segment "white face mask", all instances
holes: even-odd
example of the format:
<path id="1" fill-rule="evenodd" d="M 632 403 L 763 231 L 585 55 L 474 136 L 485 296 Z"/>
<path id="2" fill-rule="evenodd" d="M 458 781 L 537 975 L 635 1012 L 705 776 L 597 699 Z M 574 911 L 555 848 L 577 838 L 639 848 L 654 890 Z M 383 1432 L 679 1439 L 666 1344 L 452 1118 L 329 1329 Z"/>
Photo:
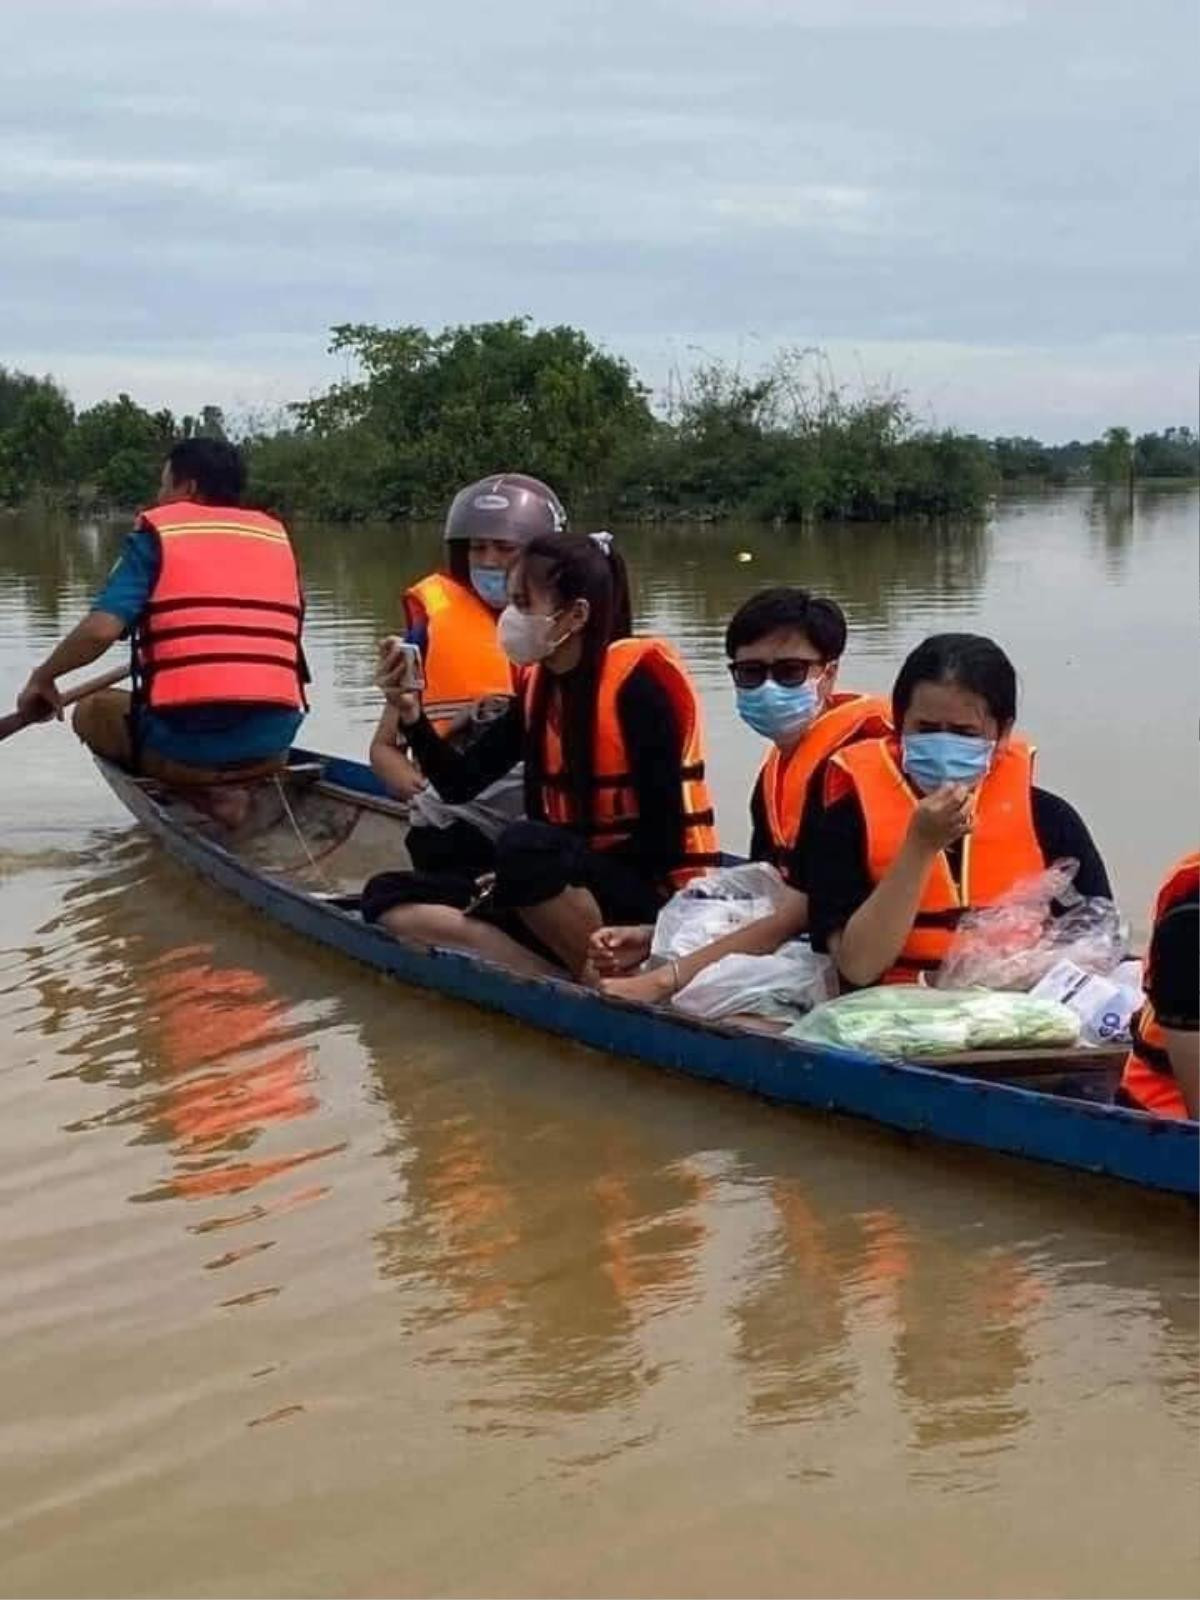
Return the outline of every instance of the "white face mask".
<path id="1" fill-rule="evenodd" d="M 556 614 L 546 615 L 524 612 L 510 603 L 500 614 L 497 625 L 497 637 L 501 648 L 509 659 L 518 666 L 529 666 L 545 660 L 563 640 L 554 637 L 554 631 L 558 618 Z"/>

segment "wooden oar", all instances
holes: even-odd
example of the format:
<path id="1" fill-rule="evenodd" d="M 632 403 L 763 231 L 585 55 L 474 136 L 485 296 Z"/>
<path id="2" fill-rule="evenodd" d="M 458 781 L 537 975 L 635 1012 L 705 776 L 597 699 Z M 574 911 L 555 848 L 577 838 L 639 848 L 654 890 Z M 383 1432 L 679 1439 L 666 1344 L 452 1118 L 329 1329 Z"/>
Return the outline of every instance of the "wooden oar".
<path id="1" fill-rule="evenodd" d="M 117 667 L 82 682 L 62 692 L 60 702 L 63 707 L 69 706 L 99 691 L 115 685 L 130 676 L 130 667 Z M 32 724 L 53 720 L 49 717 L 39 717 L 17 710 L 0 719 L 0 742 Z"/>

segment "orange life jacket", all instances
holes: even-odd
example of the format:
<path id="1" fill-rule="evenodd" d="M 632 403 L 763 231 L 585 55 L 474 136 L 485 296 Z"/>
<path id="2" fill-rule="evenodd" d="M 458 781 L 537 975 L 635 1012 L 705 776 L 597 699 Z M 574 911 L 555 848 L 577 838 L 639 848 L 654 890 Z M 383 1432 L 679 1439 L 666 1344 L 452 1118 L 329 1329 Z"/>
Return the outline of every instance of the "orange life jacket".
<path id="1" fill-rule="evenodd" d="M 595 718 L 591 806 L 587 819 L 577 817 L 573 787 L 565 770 L 561 735 L 554 704 L 547 707 L 542 734 L 540 811 L 548 822 L 582 831 L 597 851 L 628 843 L 638 816 L 638 802 L 617 704 L 620 691 L 634 670 L 645 665 L 670 695 L 682 741 L 681 787 L 683 827 L 678 863 L 666 873 L 670 885 L 677 888 L 720 861 L 713 808 L 706 781 L 702 721 L 697 695 L 681 659 L 666 642 L 650 638 L 626 638 L 609 644 L 601 674 Z M 525 722 L 529 730 L 543 668 L 537 665 L 523 675 Z"/>
<path id="2" fill-rule="evenodd" d="M 514 693 L 513 668 L 498 643 L 496 615 L 472 590 L 445 573 L 434 573 L 419 581 L 405 592 L 405 600 L 414 600 L 426 614 L 428 629 L 424 658 L 425 683 L 424 712 L 439 733 L 444 733 L 463 712 L 485 697 Z"/>
<path id="3" fill-rule="evenodd" d="M 847 692 L 835 694 L 800 740 L 786 752 L 773 745 L 760 770 L 759 781 L 770 844 L 769 859 L 784 875 L 797 839 L 812 779 L 820 766 L 839 748 L 861 738 L 882 738 L 891 732 L 890 712 L 886 702 L 877 697 Z"/>
<path id="4" fill-rule="evenodd" d="M 935 857 L 925 884 L 914 925 L 894 966 L 877 981 L 885 983 L 915 982 L 920 972 L 936 970 L 946 955 L 954 930 L 966 911 L 992 905 L 1023 878 L 1044 870 L 1045 863 L 1033 824 L 1031 793 L 1033 750 L 1021 740 L 1011 739 L 976 791 L 974 823 L 962 846 L 961 887 L 955 880 L 944 850 Z M 830 806 L 849 793 L 855 794 L 865 824 L 868 870 L 873 885 L 878 885 L 897 857 L 920 798 L 901 772 L 899 744 L 893 739 L 863 740 L 834 754 L 826 770 L 825 803 Z"/>
<path id="5" fill-rule="evenodd" d="M 303 603 L 298 568 L 286 528 L 278 520 L 259 511 L 178 501 L 142 512 L 139 523 L 155 533 L 160 553 L 159 571 L 144 614 L 135 630 L 133 654 L 135 688 L 141 702 L 154 709 L 175 709 L 217 703 L 254 703 L 303 710 L 305 671 L 301 646 Z"/>
<path id="6" fill-rule="evenodd" d="M 1162 1116 L 1184 1119 L 1188 1117 L 1186 1102 L 1172 1071 L 1164 1033 L 1148 997 L 1134 1020 L 1132 1028 L 1132 1048 L 1125 1065 L 1121 1085 L 1121 1098 L 1141 1109 Z M 1177 862 L 1160 890 L 1155 903 L 1153 920 L 1156 927 L 1173 907 L 1200 896 L 1200 853 L 1191 853 Z M 1149 993 L 1152 983 L 1152 970 L 1148 960 L 1144 986 Z"/>

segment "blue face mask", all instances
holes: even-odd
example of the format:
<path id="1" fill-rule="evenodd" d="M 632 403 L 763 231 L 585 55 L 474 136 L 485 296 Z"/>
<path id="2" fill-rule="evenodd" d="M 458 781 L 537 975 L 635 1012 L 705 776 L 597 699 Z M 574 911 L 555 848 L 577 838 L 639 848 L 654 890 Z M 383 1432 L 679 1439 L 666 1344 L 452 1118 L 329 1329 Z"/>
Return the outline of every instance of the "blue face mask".
<path id="1" fill-rule="evenodd" d="M 503 568 L 488 567 L 472 564 L 469 569 L 471 584 L 476 593 L 488 606 L 497 611 L 502 610 L 507 603 L 507 571 Z"/>
<path id="2" fill-rule="evenodd" d="M 783 748 L 794 743 L 807 731 L 820 709 L 820 697 L 817 685 L 810 682 L 786 688 L 769 678 L 755 689 L 737 688 L 736 703 L 739 716 L 752 730 Z"/>
<path id="3" fill-rule="evenodd" d="M 922 793 L 930 793 L 947 783 L 974 784 L 982 780 L 988 771 L 996 744 L 980 736 L 958 734 L 946 731 L 909 734 L 902 738 L 902 768 Z"/>

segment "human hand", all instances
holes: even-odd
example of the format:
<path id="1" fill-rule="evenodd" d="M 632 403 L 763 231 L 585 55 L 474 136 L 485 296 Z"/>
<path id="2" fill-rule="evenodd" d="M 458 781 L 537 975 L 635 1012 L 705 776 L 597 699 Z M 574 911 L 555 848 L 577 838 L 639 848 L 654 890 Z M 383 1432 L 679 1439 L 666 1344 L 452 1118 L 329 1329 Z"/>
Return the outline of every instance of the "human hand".
<path id="1" fill-rule="evenodd" d="M 410 766 L 410 773 L 389 773 L 387 783 L 388 792 L 395 798 L 406 803 L 410 802 L 429 787 L 428 779 L 415 767 Z"/>
<path id="2" fill-rule="evenodd" d="M 653 930 L 651 925 L 602 927 L 592 934 L 589 944 L 589 962 L 599 976 L 606 977 L 629 972 L 642 964 L 650 955 Z"/>
<path id="3" fill-rule="evenodd" d="M 419 719 L 421 707 L 420 693 L 424 680 L 419 653 L 415 646 L 392 636 L 379 644 L 379 664 L 375 680 L 389 705 L 396 709 L 403 724 L 409 727 Z"/>
<path id="4" fill-rule="evenodd" d="M 61 721 L 63 717 L 63 711 L 60 694 L 54 679 L 35 670 L 17 696 L 16 709 L 23 716 L 32 721 L 44 721 L 54 717 Z"/>
<path id="5" fill-rule="evenodd" d="M 411 727 L 419 720 L 422 709 L 421 693 L 413 689 L 402 660 L 390 667 L 382 669 L 376 679 L 376 684 L 382 691 L 387 704 L 396 712 L 398 722 L 405 727 Z"/>
<path id="6" fill-rule="evenodd" d="M 422 710 L 421 694 L 396 687 L 386 687 L 384 690 L 386 702 L 396 710 L 399 723 L 405 727 L 412 727 L 420 718 Z"/>
<path id="7" fill-rule="evenodd" d="M 919 803 L 909 825 L 908 838 L 929 852 L 943 850 L 966 835 L 972 829 L 974 810 L 974 789 L 962 784 L 953 783 L 944 785 L 932 793 L 923 797 Z"/>

